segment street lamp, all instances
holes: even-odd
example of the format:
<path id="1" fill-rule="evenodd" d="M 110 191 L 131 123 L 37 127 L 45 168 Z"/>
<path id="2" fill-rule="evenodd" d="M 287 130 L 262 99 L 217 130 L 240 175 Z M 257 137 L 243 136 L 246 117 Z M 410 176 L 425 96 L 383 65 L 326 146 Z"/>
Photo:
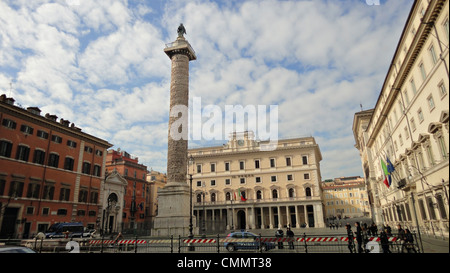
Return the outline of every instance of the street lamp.
<path id="1" fill-rule="evenodd" d="M 192 208 L 192 182 L 193 178 L 192 177 L 192 173 L 189 173 L 190 189 L 190 213 L 189 232 L 189 239 L 193 239 L 194 235 L 193 234 L 193 224 L 192 219 L 193 221 Z M 189 161 L 189 165 L 195 166 L 194 165 L 194 159 L 191 154 Z M 195 247 L 191 245 L 189 248 L 190 251 L 194 251 L 195 249 Z M 194 168 L 193 166 L 192 168 Z"/>
<path id="2" fill-rule="evenodd" d="M 203 210 L 202 228 L 202 237 L 205 238 L 206 238 L 206 226 L 205 219 L 206 221 L 205 205 L 206 189 L 206 185 L 204 181 L 202 184 L 202 192 Z M 203 188 L 205 188 L 205 191 L 203 191 Z"/>

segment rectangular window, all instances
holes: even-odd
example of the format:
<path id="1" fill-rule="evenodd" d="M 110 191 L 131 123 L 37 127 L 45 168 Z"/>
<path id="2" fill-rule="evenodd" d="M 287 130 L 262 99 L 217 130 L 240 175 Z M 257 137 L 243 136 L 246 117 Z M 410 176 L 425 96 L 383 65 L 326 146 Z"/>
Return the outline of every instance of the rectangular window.
<path id="1" fill-rule="evenodd" d="M 271 176 L 271 182 L 276 182 L 277 180 L 277 176 Z"/>
<path id="2" fill-rule="evenodd" d="M 201 164 L 197 164 L 197 173 L 201 173 L 202 171 L 202 165 Z"/>
<path id="3" fill-rule="evenodd" d="M 417 110 L 418 118 L 420 123 L 423 122 L 424 118 L 423 113 L 421 108 L 419 108 L 418 112 Z"/>
<path id="4" fill-rule="evenodd" d="M 101 175 L 101 166 L 99 165 L 94 165 L 93 174 L 95 176 L 96 176 L 100 177 Z"/>
<path id="5" fill-rule="evenodd" d="M 286 157 L 286 166 L 291 166 L 291 157 Z"/>
<path id="6" fill-rule="evenodd" d="M 42 165 L 44 164 L 45 156 L 45 152 L 41 150 L 35 150 L 33 159 L 33 163 L 42 164 Z"/>
<path id="7" fill-rule="evenodd" d="M 426 79 L 426 72 L 424 66 L 424 65 L 422 62 L 419 66 L 421 73 L 421 75 L 424 82 Z"/>
<path id="8" fill-rule="evenodd" d="M 304 179 L 307 180 L 311 179 L 310 178 L 310 177 L 309 173 L 305 173 L 304 175 Z"/>
<path id="9" fill-rule="evenodd" d="M 289 181 L 293 181 L 293 175 L 292 174 L 288 174 L 287 176 L 287 180 Z"/>
<path id="10" fill-rule="evenodd" d="M 436 64 L 438 60 L 437 57 L 435 50 L 433 45 L 432 44 L 430 48 L 429 49 L 429 53 L 430 51 L 431 58 L 433 62 L 433 64 Z"/>
<path id="11" fill-rule="evenodd" d="M 439 136 L 438 138 L 438 142 L 442 158 L 445 159 L 447 158 L 447 155 L 445 142 L 443 136 Z"/>
<path id="12" fill-rule="evenodd" d="M 39 198 L 40 186 L 39 184 L 35 183 L 29 183 L 28 185 L 27 198 Z"/>
<path id="13" fill-rule="evenodd" d="M 11 142 L 5 141 L 0 141 L 0 156 L 9 157 L 11 156 L 12 144 Z"/>
<path id="14" fill-rule="evenodd" d="M 438 86 L 440 92 L 441 98 L 445 96 L 447 93 L 447 91 L 443 82 L 441 82 Z"/>
<path id="15" fill-rule="evenodd" d="M 261 177 L 255 177 L 255 182 L 257 183 L 261 183 Z"/>
<path id="16" fill-rule="evenodd" d="M 244 161 L 241 161 L 239 162 L 240 170 L 244 170 L 245 168 L 245 166 Z"/>
<path id="17" fill-rule="evenodd" d="M 23 192 L 24 184 L 23 182 L 16 181 L 12 181 L 10 185 L 9 193 L 8 196 L 13 197 L 22 197 Z"/>
<path id="18" fill-rule="evenodd" d="M 86 174 L 90 174 L 90 170 L 91 164 L 88 162 L 83 162 L 82 171 L 82 173 Z"/>
<path id="19" fill-rule="evenodd" d="M 76 142 L 71 140 L 67 140 L 67 146 L 74 148 L 76 148 L 77 144 Z"/>
<path id="20" fill-rule="evenodd" d="M 18 145 L 16 156 L 16 158 L 17 160 L 28 161 L 30 149 L 29 147 L 21 145 Z"/>
<path id="21" fill-rule="evenodd" d="M 60 189 L 60 194 L 59 201 L 69 201 L 70 199 L 70 188 L 64 188 L 64 187 Z"/>
<path id="22" fill-rule="evenodd" d="M 216 185 L 216 181 L 215 180 L 211 180 L 210 183 L 211 186 L 215 186 Z"/>
<path id="23" fill-rule="evenodd" d="M 427 99 L 430 111 L 431 112 L 435 107 L 434 101 L 432 95 L 430 95 Z"/>
<path id="24" fill-rule="evenodd" d="M 405 89 L 404 92 L 403 92 L 406 103 L 407 106 L 408 104 L 409 106 L 410 102 L 408 94 L 407 89 Z"/>
<path id="25" fill-rule="evenodd" d="M 230 163 L 229 162 L 225 162 L 225 171 L 230 171 Z"/>
<path id="26" fill-rule="evenodd" d="M 416 126 L 414 118 L 411 118 L 410 123 L 411 123 L 411 127 L 412 131 L 415 131 L 416 130 Z"/>
<path id="27" fill-rule="evenodd" d="M 445 32 L 447 36 L 447 40 L 449 40 L 449 20 L 448 18 L 444 21 L 443 25 Z"/>
<path id="28" fill-rule="evenodd" d="M 410 83 L 414 96 L 417 92 L 417 91 L 414 80 L 412 79 L 411 78 Z"/>
<path id="29" fill-rule="evenodd" d="M 60 143 L 58 144 L 62 143 L 62 137 L 56 135 L 52 135 L 52 141 L 56 143 Z"/>
<path id="30" fill-rule="evenodd" d="M 66 157 L 65 160 L 64 164 L 64 168 L 65 170 L 69 170 L 72 171 L 74 166 L 74 159 L 69 157 Z"/>
<path id="31" fill-rule="evenodd" d="M 38 130 L 37 133 L 37 137 L 43 138 L 44 139 L 48 139 L 49 134 L 47 132 L 40 130 Z"/>
<path id="32" fill-rule="evenodd" d="M 260 161 L 259 160 L 255 160 L 255 169 L 259 169 L 260 167 Z"/>
<path id="33" fill-rule="evenodd" d="M 240 178 L 240 184 L 245 184 L 246 181 L 245 178 Z"/>
<path id="34" fill-rule="evenodd" d="M 26 134 L 32 135 L 33 133 L 33 128 L 27 125 L 21 125 L 20 131 Z"/>
<path id="35" fill-rule="evenodd" d="M 231 185 L 231 179 L 225 179 L 225 185 Z"/>
<path id="36" fill-rule="evenodd" d="M 211 172 L 215 172 L 216 170 L 215 171 L 216 164 L 214 163 L 212 163 L 210 164 Z"/>
<path id="37" fill-rule="evenodd" d="M 96 191 L 92 191 L 90 195 L 90 203 L 96 204 L 97 202 L 98 204 L 98 199 L 99 193 Z"/>
<path id="38" fill-rule="evenodd" d="M 48 162 L 48 166 L 54 167 L 57 168 L 58 166 L 59 159 L 59 155 L 54 153 L 50 153 Z"/>
<path id="39" fill-rule="evenodd" d="M 308 163 L 308 156 L 302 156 L 302 161 L 303 165 L 307 165 Z"/>
<path id="40" fill-rule="evenodd" d="M 275 163 L 275 159 L 274 158 L 270 158 L 270 167 L 272 168 L 276 167 Z"/>
<path id="41" fill-rule="evenodd" d="M 3 119 L 2 121 L 2 125 L 6 127 L 11 129 L 15 129 L 17 124 L 16 123 L 15 121 L 7 119 Z"/>
<path id="42" fill-rule="evenodd" d="M 54 193 L 55 187 L 53 184 L 45 184 L 44 187 L 43 196 L 42 198 L 46 200 L 53 200 Z"/>

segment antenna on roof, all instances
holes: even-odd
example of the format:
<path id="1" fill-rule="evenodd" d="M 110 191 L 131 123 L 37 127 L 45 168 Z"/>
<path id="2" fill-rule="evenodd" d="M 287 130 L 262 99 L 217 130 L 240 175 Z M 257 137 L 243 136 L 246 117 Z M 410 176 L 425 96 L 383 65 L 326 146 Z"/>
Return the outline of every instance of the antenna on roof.
<path id="1" fill-rule="evenodd" d="M 10 85 L 9 96 L 10 97 L 12 97 L 12 79 L 9 84 Z"/>
<path id="2" fill-rule="evenodd" d="M 361 103 L 360 104 L 361 111 L 363 111 L 363 107 Z"/>

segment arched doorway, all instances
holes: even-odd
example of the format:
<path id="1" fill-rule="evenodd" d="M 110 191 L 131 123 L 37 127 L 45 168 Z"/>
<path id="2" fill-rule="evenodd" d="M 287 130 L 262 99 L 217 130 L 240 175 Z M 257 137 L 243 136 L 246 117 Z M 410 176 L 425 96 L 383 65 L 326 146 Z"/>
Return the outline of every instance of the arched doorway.
<path id="1" fill-rule="evenodd" d="M 238 230 L 246 229 L 246 218 L 245 211 L 241 210 L 240 209 L 237 213 L 237 226 L 236 226 Z"/>

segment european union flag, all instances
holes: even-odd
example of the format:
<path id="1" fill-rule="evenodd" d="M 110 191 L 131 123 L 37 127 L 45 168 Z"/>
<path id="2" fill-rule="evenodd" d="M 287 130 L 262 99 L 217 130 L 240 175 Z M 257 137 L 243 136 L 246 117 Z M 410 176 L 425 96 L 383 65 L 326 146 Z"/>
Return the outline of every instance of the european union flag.
<path id="1" fill-rule="evenodd" d="M 395 169 L 393 165 L 387 156 L 387 167 L 388 175 L 389 185 L 391 185 L 392 179 L 391 177 L 392 173 L 396 170 Z"/>

